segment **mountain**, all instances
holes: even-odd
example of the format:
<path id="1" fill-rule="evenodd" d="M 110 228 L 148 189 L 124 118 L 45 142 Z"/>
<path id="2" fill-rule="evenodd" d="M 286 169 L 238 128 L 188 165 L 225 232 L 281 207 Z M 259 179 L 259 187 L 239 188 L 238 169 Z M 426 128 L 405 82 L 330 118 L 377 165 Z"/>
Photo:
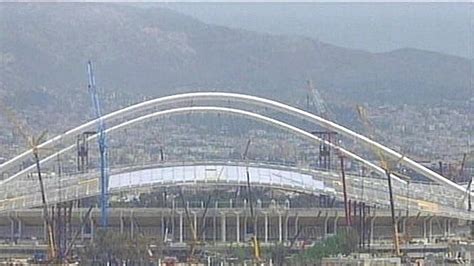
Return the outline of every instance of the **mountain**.
<path id="1" fill-rule="evenodd" d="M 363 102 L 426 104 L 446 100 L 463 100 L 472 96 L 470 82 L 472 61 L 464 58 L 408 48 L 385 53 L 371 53 L 364 51 L 347 49 L 304 37 L 266 34 L 206 24 L 195 19 L 164 8 L 143 8 L 112 4 L 70 3 L 57 4 L 1 3 L 0 8 L 0 95 L 25 106 L 38 102 L 52 105 L 72 100 L 78 95 L 84 98 L 88 95 L 84 91 L 86 80 L 85 62 L 90 59 L 95 62 L 99 85 L 110 93 L 115 92 L 139 97 L 146 96 L 168 95 L 176 92 L 198 90 L 226 90 L 261 95 L 286 101 L 302 99 L 306 93 L 304 80 L 312 78 L 324 95 L 331 99 L 342 99 Z"/>

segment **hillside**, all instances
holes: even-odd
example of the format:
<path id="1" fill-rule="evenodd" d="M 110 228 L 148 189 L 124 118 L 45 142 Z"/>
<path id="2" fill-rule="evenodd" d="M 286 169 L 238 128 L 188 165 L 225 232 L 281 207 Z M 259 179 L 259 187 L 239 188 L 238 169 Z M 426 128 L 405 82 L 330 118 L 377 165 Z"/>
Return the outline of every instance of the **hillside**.
<path id="1" fill-rule="evenodd" d="M 203 90 L 223 90 L 243 92 L 294 101 L 305 96 L 304 82 L 308 77 L 314 80 L 325 96 L 355 101 L 367 101 L 422 104 L 444 100 L 462 100 L 472 96 L 469 87 L 470 63 L 469 59 L 412 49 L 404 49 L 378 54 L 343 48 L 303 37 L 271 35 L 205 24 L 197 20 L 166 9 L 154 8 L 139 8 L 110 4 L 13 4 L 1 3 L 0 8 L 0 96 L 7 96 L 20 104 L 29 105 L 29 101 L 56 104 L 61 103 L 84 88 L 86 80 L 85 63 L 89 58 L 96 62 L 100 85 L 110 92 L 121 92 L 151 96 L 171 94 L 178 91 Z M 43 96 L 30 97 L 30 90 Z M 80 92 L 81 97 L 87 94 Z"/>

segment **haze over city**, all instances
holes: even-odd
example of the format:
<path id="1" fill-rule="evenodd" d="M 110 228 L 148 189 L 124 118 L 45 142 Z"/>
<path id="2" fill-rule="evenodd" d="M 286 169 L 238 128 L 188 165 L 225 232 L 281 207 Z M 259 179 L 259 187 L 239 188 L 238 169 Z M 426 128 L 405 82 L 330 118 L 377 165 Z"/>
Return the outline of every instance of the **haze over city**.
<path id="1" fill-rule="evenodd" d="M 412 265 L 417 262 L 432 265 L 471 264 L 473 236 L 471 201 L 474 168 L 473 3 L 177 3 L 173 2 L 105 3 L 1 3 L 0 12 L 0 263 L 32 264 L 215 265 L 354 265 Z"/>

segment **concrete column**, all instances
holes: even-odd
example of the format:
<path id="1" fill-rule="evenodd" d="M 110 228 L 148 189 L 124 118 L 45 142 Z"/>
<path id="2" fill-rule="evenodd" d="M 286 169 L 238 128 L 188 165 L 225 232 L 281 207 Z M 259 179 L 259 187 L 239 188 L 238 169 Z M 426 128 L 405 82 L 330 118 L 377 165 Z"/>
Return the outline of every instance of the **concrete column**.
<path id="1" fill-rule="evenodd" d="M 236 242 L 239 243 L 240 243 L 240 220 L 239 213 L 236 213 Z"/>
<path id="2" fill-rule="evenodd" d="M 432 218 L 430 219 L 429 220 L 429 234 L 428 238 L 430 243 L 432 243 L 433 239 L 433 235 L 432 235 L 433 233 L 432 226 L 433 228 L 432 223 L 433 218 Z"/>
<path id="3" fill-rule="evenodd" d="M 265 226 L 264 231 L 264 239 L 265 243 L 268 243 L 268 225 L 269 227 L 268 220 L 268 214 L 266 213 L 265 212 L 264 221 Z"/>
<path id="4" fill-rule="evenodd" d="M 428 239 L 428 242 L 431 242 L 432 234 L 432 221 L 433 217 L 428 217 L 424 219 L 423 226 L 423 237 L 424 239 Z M 426 227 L 428 226 L 429 224 L 429 228 Z M 428 225 L 426 224 L 428 223 Z"/>
<path id="5" fill-rule="evenodd" d="M 295 231 L 295 237 L 298 233 L 299 227 L 299 216 L 296 216 L 295 219 L 295 228 L 294 233 Z M 296 240 L 298 240 L 297 238 Z"/>
<path id="6" fill-rule="evenodd" d="M 23 223 L 21 219 L 17 219 L 18 223 L 18 237 L 20 240 L 23 236 Z"/>
<path id="7" fill-rule="evenodd" d="M 374 226 L 376 218 L 376 216 L 373 216 L 370 221 L 370 233 L 369 231 L 370 237 L 369 235 L 370 239 L 371 246 L 374 242 Z"/>
<path id="8" fill-rule="evenodd" d="M 450 235 L 449 228 L 450 224 L 450 220 L 451 219 L 447 218 L 443 221 L 445 221 L 444 230 L 443 229 L 444 235 L 443 233 L 444 237 L 448 237 Z"/>
<path id="9" fill-rule="evenodd" d="M 259 215 L 255 214 L 254 225 L 254 232 L 255 238 L 256 236 L 258 240 L 258 216 Z"/>
<path id="10" fill-rule="evenodd" d="M 448 236 L 452 235 L 451 234 L 451 226 L 452 222 L 451 224 L 451 219 L 447 219 L 447 228 L 446 228 Z"/>
<path id="11" fill-rule="evenodd" d="M 289 233 L 288 231 L 289 217 L 290 216 L 286 215 L 285 222 L 285 230 L 284 228 L 285 235 L 284 239 L 286 243 L 288 240 Z"/>
<path id="12" fill-rule="evenodd" d="M 81 241 L 85 240 L 84 239 L 84 227 L 81 228 L 81 234 L 80 232 L 81 237 Z M 45 241 L 47 241 L 47 234 L 45 230 Z M 46 223 L 44 223 L 45 229 L 46 227 Z"/>
<path id="13" fill-rule="evenodd" d="M 193 212 L 193 222 L 194 232 L 196 239 L 199 239 L 198 234 L 199 236 L 198 228 L 198 224 L 196 212 Z"/>
<path id="14" fill-rule="evenodd" d="M 49 241 L 48 240 L 47 228 L 46 221 L 43 221 L 43 233 L 45 242 Z M 83 240 L 84 236 L 83 228 L 82 227 L 81 234 L 81 241 Z"/>
<path id="15" fill-rule="evenodd" d="M 175 212 L 176 211 L 172 210 L 170 216 L 171 214 L 171 231 L 172 239 L 174 242 L 175 236 Z"/>
<path id="16" fill-rule="evenodd" d="M 10 236 L 12 243 L 14 240 L 15 227 L 15 223 L 13 219 L 13 218 L 9 217 L 10 223 Z"/>
<path id="17" fill-rule="evenodd" d="M 279 212 L 278 216 L 279 232 L 279 243 L 282 243 L 282 234 L 283 236 L 282 229 L 283 231 L 282 224 L 282 216 Z"/>
<path id="18" fill-rule="evenodd" d="M 334 234 L 337 234 L 337 229 L 338 227 L 337 222 L 338 224 L 339 215 L 338 217 L 336 213 L 336 217 L 334 219 Z"/>
<path id="19" fill-rule="evenodd" d="M 181 211 L 179 214 L 179 242 L 182 243 L 183 243 L 183 214 Z"/>
<path id="20" fill-rule="evenodd" d="M 407 230 L 406 225 L 406 223 L 409 218 L 402 218 L 402 225 L 403 231 L 402 233 L 406 235 L 407 235 L 407 231 L 405 230 Z"/>
<path id="21" fill-rule="evenodd" d="M 213 221 L 213 240 L 214 244 L 216 243 L 217 239 L 217 219 L 216 212 L 214 212 Z"/>
<path id="22" fill-rule="evenodd" d="M 423 238 L 426 239 L 427 237 L 427 232 L 426 225 L 427 219 L 424 219 L 423 222 Z"/>
<path id="23" fill-rule="evenodd" d="M 328 226 L 329 216 L 326 212 L 325 220 L 324 218 L 324 223 L 323 238 L 326 239 L 327 237 L 327 233 L 328 229 L 327 231 Z"/>
<path id="24" fill-rule="evenodd" d="M 94 239 L 95 231 L 94 222 L 93 218 L 90 218 L 90 222 L 91 234 L 91 241 L 95 240 Z"/>
<path id="25" fill-rule="evenodd" d="M 167 229 L 165 225 L 165 221 L 164 214 L 162 211 L 161 216 L 161 239 L 166 239 Z"/>
<path id="26" fill-rule="evenodd" d="M 248 232 L 248 228 L 247 221 L 248 223 L 248 218 L 247 214 L 245 214 L 244 223 L 244 233 L 246 236 Z"/>
<path id="27" fill-rule="evenodd" d="M 123 234 L 124 232 L 124 219 L 122 211 L 120 214 L 120 233 Z"/>
<path id="28" fill-rule="evenodd" d="M 130 235 L 132 239 L 134 236 L 134 220 L 132 214 L 130 217 Z"/>
<path id="29" fill-rule="evenodd" d="M 221 236 L 222 242 L 226 243 L 226 218 L 225 213 L 222 213 L 221 216 Z"/>
<path id="30" fill-rule="evenodd" d="M 218 201 L 216 201 L 215 204 L 214 208 L 213 225 L 213 241 L 215 245 L 217 241 L 217 221 L 218 205 Z"/>
<path id="31" fill-rule="evenodd" d="M 205 228 L 206 226 L 207 228 L 206 223 L 207 218 L 205 217 L 204 216 L 202 220 L 202 224 L 201 228 L 203 228 L 203 230 L 200 234 L 201 238 L 202 236 L 202 241 L 206 241 L 206 232 Z"/>

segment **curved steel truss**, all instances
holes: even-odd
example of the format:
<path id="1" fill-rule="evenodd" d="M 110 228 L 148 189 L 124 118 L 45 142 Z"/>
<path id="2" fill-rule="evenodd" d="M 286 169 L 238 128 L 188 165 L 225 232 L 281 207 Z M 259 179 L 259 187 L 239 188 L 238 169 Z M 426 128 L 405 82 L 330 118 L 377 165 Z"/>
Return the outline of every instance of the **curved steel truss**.
<path id="1" fill-rule="evenodd" d="M 110 132 L 123 128 L 160 116 L 187 113 L 204 112 L 224 113 L 251 118 L 289 131 L 317 143 L 323 141 L 348 157 L 361 163 L 379 173 L 383 173 L 382 169 L 376 165 L 345 149 L 326 142 L 306 131 L 282 121 L 259 114 L 255 112 L 231 108 L 214 106 L 195 106 L 202 102 L 207 102 L 211 101 L 237 104 L 242 103 L 273 109 L 308 121 L 362 143 L 371 148 L 378 150 L 388 157 L 394 160 L 399 160 L 401 164 L 426 177 L 437 183 L 455 191 L 465 193 L 465 188 L 457 184 L 387 147 L 338 124 L 294 107 L 275 101 L 259 97 L 241 94 L 216 92 L 201 92 L 197 93 L 187 93 L 163 97 L 139 103 L 105 115 L 103 119 L 107 121 L 112 121 L 125 118 L 125 121 L 106 130 Z M 99 120 L 95 119 L 48 140 L 40 145 L 39 148 L 51 148 L 58 144 L 64 145 L 78 134 L 93 128 Z M 31 149 L 0 165 L 0 173 L 5 172 L 24 160 L 31 154 Z M 34 166 L 30 166 L 0 181 L 0 189 L 10 182 L 32 170 Z M 41 161 L 42 165 L 49 162 L 59 154 L 72 150 L 76 145 L 69 145 L 56 153 L 47 157 Z M 173 104 L 184 104 L 193 106 L 176 108 L 158 111 L 153 111 L 157 108 Z M 137 113 L 141 114 L 134 118 L 128 118 Z M 93 134 L 88 140 L 97 137 Z M 397 179 L 402 185 L 404 181 Z M 142 113 L 152 111 L 146 115 Z"/>

